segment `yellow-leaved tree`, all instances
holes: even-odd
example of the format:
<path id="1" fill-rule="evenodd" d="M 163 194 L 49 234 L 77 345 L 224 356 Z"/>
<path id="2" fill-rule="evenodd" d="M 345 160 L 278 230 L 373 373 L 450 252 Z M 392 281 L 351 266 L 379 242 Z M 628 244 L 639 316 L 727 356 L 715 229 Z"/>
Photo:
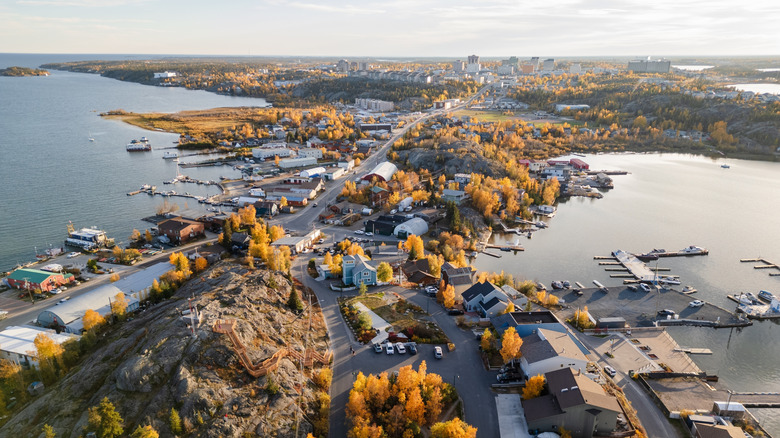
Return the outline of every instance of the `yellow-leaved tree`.
<path id="1" fill-rule="evenodd" d="M 504 333 L 501 340 L 502 347 L 500 352 L 505 364 L 516 358 L 520 357 L 520 348 L 522 345 L 522 340 L 517 333 L 514 327 L 509 327 Z"/>
<path id="2" fill-rule="evenodd" d="M 125 315 L 128 304 L 125 297 L 124 293 L 121 292 L 116 294 L 111 302 L 111 310 L 114 316 L 121 318 Z"/>
<path id="3" fill-rule="evenodd" d="M 82 317 L 83 326 L 84 330 L 88 331 L 101 325 L 105 323 L 105 319 L 97 312 L 91 309 L 87 309 L 83 318 Z"/>
<path id="4" fill-rule="evenodd" d="M 523 389 L 523 399 L 528 400 L 539 396 L 544 388 L 545 379 L 541 374 L 537 374 L 537 375 L 530 377 L 526 383 Z"/>

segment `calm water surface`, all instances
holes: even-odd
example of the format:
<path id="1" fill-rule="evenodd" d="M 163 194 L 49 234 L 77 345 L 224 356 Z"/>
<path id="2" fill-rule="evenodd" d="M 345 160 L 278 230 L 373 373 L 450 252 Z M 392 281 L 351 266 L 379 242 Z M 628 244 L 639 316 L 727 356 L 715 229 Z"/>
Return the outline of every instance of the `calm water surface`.
<path id="1" fill-rule="evenodd" d="M 147 184 L 197 195 L 219 194 L 217 186 L 183 185 L 163 186 L 162 182 L 176 176 L 175 164 L 162 158 L 164 147 L 172 147 L 179 136 L 173 134 L 145 131 L 121 122 L 101 118 L 98 113 L 119 108 L 135 112 L 148 111 L 168 112 L 229 106 L 267 106 L 263 99 L 228 97 L 202 91 L 146 86 L 104 78 L 97 75 L 52 71 L 49 77 L 0 78 L 0 176 L 3 180 L 0 189 L 0 269 L 6 270 L 18 263 L 34 259 L 35 247 L 40 251 L 51 245 L 61 246 L 66 234 L 66 225 L 70 220 L 78 227 L 95 225 L 104 229 L 119 241 L 126 241 L 133 228 L 144 229 L 152 225 L 139 219 L 155 213 L 163 198 L 143 194 L 129 197 L 125 194 Z M 237 172 L 227 167 L 215 167 L 182 169 L 182 173 L 203 180 L 217 180 L 221 175 L 238 176 Z M 0 55 L 0 66 L 18 65 L 34 67 L 51 60 L 47 55 Z M 124 148 L 130 139 L 148 136 L 155 149 L 151 152 L 127 153 Z M 182 198 L 169 198 L 183 210 L 200 208 L 196 201 Z"/>
<path id="2" fill-rule="evenodd" d="M 595 279 L 609 286 L 622 284 L 620 279 L 611 279 L 592 257 L 620 249 L 635 252 L 645 252 L 655 248 L 678 250 L 693 244 L 710 249 L 709 256 L 663 259 L 659 266 L 671 268 L 671 274 L 680 275 L 684 285 L 693 285 L 700 291 L 695 297 L 732 309 L 735 305 L 724 296 L 741 290 L 757 293 L 761 288 L 780 293 L 780 277 L 770 277 L 767 271 L 753 269 L 752 264 L 739 262 L 740 258 L 764 257 L 780 264 L 780 164 L 667 154 L 643 155 L 590 155 L 583 159 L 594 169 L 619 169 L 630 171 L 630 175 L 613 177 L 615 188 L 604 193 L 604 199 L 572 198 L 560 204 L 556 216 L 546 220 L 551 227 L 536 232 L 530 240 L 524 237 L 518 240 L 527 250 L 516 255 L 503 252 L 501 260 L 481 255 L 474 261 L 479 270 L 504 270 L 517 276 L 549 284 L 553 279 L 579 281 L 588 286 Z M 691 356 L 700 368 L 717 373 L 729 388 L 741 391 L 780 391 L 780 325 L 770 322 L 756 322 L 753 326 L 738 330 L 694 328 L 674 328 L 669 331 L 682 346 L 712 348 L 713 356 Z M 771 434 L 780 435 L 780 411 L 767 409 L 754 411 Z M 496 242 L 516 241 L 517 235 L 494 236 Z M 720 168 L 723 163 L 730 164 L 730 169 Z"/>

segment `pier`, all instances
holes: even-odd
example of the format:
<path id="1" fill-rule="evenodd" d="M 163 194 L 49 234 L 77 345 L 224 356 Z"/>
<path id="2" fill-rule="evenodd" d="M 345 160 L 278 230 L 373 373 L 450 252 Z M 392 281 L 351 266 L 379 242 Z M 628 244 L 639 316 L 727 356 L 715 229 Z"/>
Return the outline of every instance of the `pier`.
<path id="1" fill-rule="evenodd" d="M 498 249 L 504 251 L 524 251 L 524 248 L 522 246 L 515 244 L 506 244 L 502 245 L 494 244 L 486 244 L 485 247 L 491 249 Z"/>
<path id="2" fill-rule="evenodd" d="M 754 266 L 754 269 L 774 269 L 779 272 L 770 272 L 768 276 L 780 276 L 780 266 L 766 259 L 762 258 L 752 258 L 750 259 L 740 259 L 740 262 L 745 263 L 762 263 Z"/>
<path id="3" fill-rule="evenodd" d="M 496 258 L 500 258 L 503 257 L 499 254 L 494 254 L 494 253 L 483 250 L 482 253 L 489 256 Z"/>

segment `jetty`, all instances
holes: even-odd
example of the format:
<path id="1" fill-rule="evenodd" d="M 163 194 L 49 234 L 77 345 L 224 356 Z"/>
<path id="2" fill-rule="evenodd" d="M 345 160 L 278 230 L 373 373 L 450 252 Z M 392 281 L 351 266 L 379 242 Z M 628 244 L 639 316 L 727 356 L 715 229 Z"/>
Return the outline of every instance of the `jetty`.
<path id="1" fill-rule="evenodd" d="M 628 175 L 629 173 L 628 171 L 618 170 L 590 170 L 585 173 L 588 175 L 596 175 L 600 174 L 611 175 Z"/>
<path id="2" fill-rule="evenodd" d="M 524 251 L 524 249 L 521 245 L 515 244 L 505 244 L 501 245 L 497 244 L 487 244 L 486 243 L 485 248 L 492 249 L 498 249 L 504 251 Z"/>
<path id="3" fill-rule="evenodd" d="M 482 253 L 489 256 L 496 258 L 500 258 L 503 257 L 499 254 L 497 254 L 483 250 Z"/>
<path id="4" fill-rule="evenodd" d="M 773 269 L 779 272 L 770 272 L 768 276 L 780 276 L 780 266 L 766 259 L 762 258 L 752 258 L 750 259 L 740 259 L 740 262 L 745 263 L 762 263 L 757 265 L 754 265 L 754 269 Z"/>

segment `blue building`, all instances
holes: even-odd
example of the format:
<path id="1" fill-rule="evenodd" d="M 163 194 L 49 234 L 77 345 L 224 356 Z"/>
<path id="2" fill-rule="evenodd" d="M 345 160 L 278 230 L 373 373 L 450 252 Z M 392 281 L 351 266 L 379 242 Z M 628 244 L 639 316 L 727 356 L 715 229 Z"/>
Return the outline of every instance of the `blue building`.
<path id="1" fill-rule="evenodd" d="M 376 285 L 377 281 L 377 272 L 375 267 L 370 264 L 370 260 L 362 255 L 357 254 L 344 256 L 342 260 L 342 280 L 345 285 L 358 285 L 362 284 L 371 285 Z"/>

